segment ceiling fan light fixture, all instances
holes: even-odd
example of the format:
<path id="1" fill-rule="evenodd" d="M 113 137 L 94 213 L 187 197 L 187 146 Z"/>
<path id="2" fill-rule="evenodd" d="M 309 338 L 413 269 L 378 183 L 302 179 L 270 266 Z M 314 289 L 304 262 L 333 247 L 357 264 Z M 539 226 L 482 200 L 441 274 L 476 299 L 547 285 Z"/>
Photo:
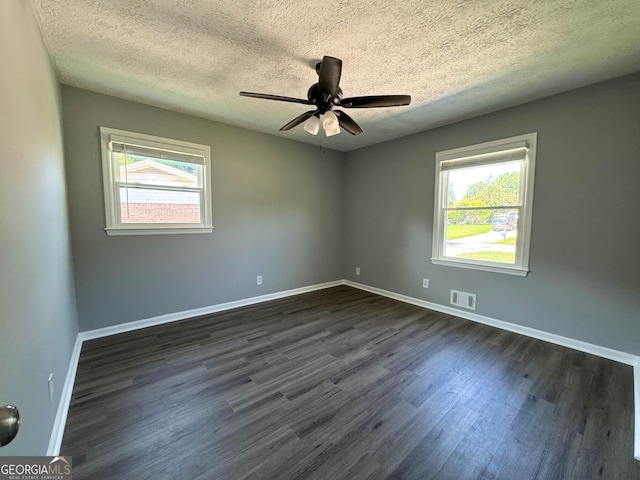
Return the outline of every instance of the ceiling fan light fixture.
<path id="1" fill-rule="evenodd" d="M 307 120 L 306 121 L 303 126 L 304 130 L 313 135 L 317 135 L 319 130 L 320 124 L 319 118 L 317 116 L 313 115 Z"/>
<path id="2" fill-rule="evenodd" d="M 340 133 L 341 131 L 339 127 L 335 128 L 337 129 L 331 130 L 326 130 L 325 128 L 325 135 L 328 137 L 336 135 Z"/>
<path id="3" fill-rule="evenodd" d="M 324 114 L 322 119 L 322 123 L 325 133 L 327 137 L 335 135 L 340 133 L 339 122 L 337 117 L 334 112 L 329 110 Z"/>

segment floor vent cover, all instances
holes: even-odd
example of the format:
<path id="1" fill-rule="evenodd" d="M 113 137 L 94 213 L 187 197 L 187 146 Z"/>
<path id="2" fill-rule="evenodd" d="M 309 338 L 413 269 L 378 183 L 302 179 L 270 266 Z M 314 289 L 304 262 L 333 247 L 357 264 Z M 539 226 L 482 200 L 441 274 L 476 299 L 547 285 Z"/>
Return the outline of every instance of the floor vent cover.
<path id="1" fill-rule="evenodd" d="M 476 294 L 469 293 L 455 290 L 451 290 L 450 304 L 455 306 L 465 308 L 472 310 L 476 310 Z"/>

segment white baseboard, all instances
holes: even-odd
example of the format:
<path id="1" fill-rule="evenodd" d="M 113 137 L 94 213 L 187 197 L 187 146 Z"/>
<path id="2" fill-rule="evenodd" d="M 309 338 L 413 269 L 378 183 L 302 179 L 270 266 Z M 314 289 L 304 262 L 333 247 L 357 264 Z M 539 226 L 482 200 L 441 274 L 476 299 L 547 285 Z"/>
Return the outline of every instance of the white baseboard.
<path id="1" fill-rule="evenodd" d="M 80 355 L 82 346 L 82 341 L 78 333 L 71 356 L 67 373 L 61 394 L 50 440 L 47 451 L 47 456 L 58 456 L 62 442 L 69 408 L 71 399 Z"/>
<path id="2" fill-rule="evenodd" d="M 634 415 L 635 419 L 634 432 L 634 458 L 640 461 L 640 357 L 635 355 L 600 346 L 539 330 L 499 320 L 473 313 L 464 311 L 393 292 L 347 280 L 345 280 L 344 284 L 355 288 L 404 302 L 473 321 L 545 341 L 633 366 L 634 384 Z"/>
<path id="3" fill-rule="evenodd" d="M 50 440 L 47 451 L 47 456 L 58 456 L 62 442 L 80 355 L 83 342 L 89 340 L 131 331 L 148 327 L 196 317 L 264 302 L 337 286 L 345 284 L 343 280 L 330 282 L 293 289 L 211 306 L 159 316 L 109 327 L 78 333 L 74 347 L 58 407 Z"/>
<path id="4" fill-rule="evenodd" d="M 83 341 L 89 340 L 210 314 L 337 286 L 345 285 L 379 295 L 422 307 L 545 341 L 633 366 L 634 378 L 635 428 L 634 457 L 640 461 L 640 357 L 638 356 L 566 337 L 496 319 L 415 298 L 348 280 L 339 280 L 240 300 L 196 309 L 168 314 L 109 327 L 78 333 L 61 397 L 47 453 L 48 456 L 58 456 L 61 445 L 80 354 Z"/>
<path id="5" fill-rule="evenodd" d="M 343 280 L 335 281 L 298 288 L 230 302 L 185 311 L 162 315 L 150 318 L 117 325 L 78 333 L 80 338 L 84 341 L 108 336 L 140 329 L 211 314 L 260 303 L 337 286 L 344 284 Z"/>
<path id="6" fill-rule="evenodd" d="M 640 461 L 640 360 L 634 366 L 634 398 L 635 404 L 634 409 L 635 417 L 634 444 L 635 446 L 634 451 L 634 455 L 636 460 Z"/>
<path id="7" fill-rule="evenodd" d="M 473 313 L 411 297 L 351 281 L 345 280 L 344 284 L 356 288 L 400 301 L 462 318 L 545 341 L 626 364 L 634 366 L 640 360 L 639 356 L 601 346 L 592 344 L 551 333 Z"/>

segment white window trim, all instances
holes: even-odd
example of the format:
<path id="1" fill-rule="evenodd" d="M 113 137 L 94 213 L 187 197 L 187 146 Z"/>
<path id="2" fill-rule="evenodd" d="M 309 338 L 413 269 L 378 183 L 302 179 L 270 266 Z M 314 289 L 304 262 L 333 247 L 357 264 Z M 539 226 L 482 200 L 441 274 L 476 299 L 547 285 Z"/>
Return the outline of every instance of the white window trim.
<path id="1" fill-rule="evenodd" d="M 213 232 L 212 216 L 211 173 L 210 146 L 126 131 L 105 127 L 100 127 L 104 199 L 106 226 L 105 230 L 108 236 L 134 235 L 179 234 L 208 233 Z M 125 224 L 120 221 L 119 195 L 117 190 L 116 171 L 112 161 L 110 144 L 112 140 L 130 143 L 137 142 L 143 145 L 173 151 L 189 153 L 201 156 L 205 159 L 203 165 L 202 192 L 200 206 L 203 222 L 196 224 L 143 224 L 139 223 Z"/>
<path id="2" fill-rule="evenodd" d="M 435 191 L 432 254 L 431 260 L 433 264 L 521 276 L 526 276 L 529 272 L 529 260 L 535 167 L 537 136 L 537 132 L 532 133 L 436 153 Z M 521 175 L 520 184 L 522 202 L 518 236 L 518 245 L 516 251 L 516 261 L 513 265 L 496 262 L 450 257 L 443 256 L 445 221 L 443 208 L 447 203 L 448 175 L 442 173 L 441 163 L 461 158 L 493 153 L 514 148 L 520 145 L 526 145 L 527 151 L 523 169 L 526 175 Z"/>

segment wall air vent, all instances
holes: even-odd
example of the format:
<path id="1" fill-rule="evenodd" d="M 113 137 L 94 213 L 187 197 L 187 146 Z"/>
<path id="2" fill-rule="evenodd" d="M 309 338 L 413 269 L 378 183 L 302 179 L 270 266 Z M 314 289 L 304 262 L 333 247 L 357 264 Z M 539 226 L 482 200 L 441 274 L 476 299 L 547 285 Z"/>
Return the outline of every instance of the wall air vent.
<path id="1" fill-rule="evenodd" d="M 476 310 L 476 294 L 469 293 L 455 290 L 451 290 L 450 301 L 451 305 L 468 309 L 472 310 Z"/>

